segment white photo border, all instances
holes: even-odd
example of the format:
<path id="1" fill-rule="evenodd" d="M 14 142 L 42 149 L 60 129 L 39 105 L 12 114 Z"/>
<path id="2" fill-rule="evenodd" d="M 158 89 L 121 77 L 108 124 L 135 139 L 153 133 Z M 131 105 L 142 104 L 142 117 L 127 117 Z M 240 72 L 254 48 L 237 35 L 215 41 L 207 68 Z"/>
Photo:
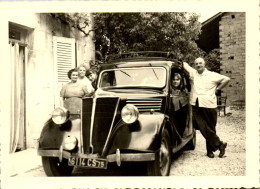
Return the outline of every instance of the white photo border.
<path id="1" fill-rule="evenodd" d="M 260 133 L 259 126 L 259 42 L 260 35 L 259 28 L 259 1 L 255 0 L 250 1 L 238 0 L 213 0 L 197 0 L 147 1 L 123 1 L 62 1 L 53 2 L 49 1 L 43 2 L 0 2 L 1 34 L 1 43 L 8 43 L 8 25 L 5 19 L 9 14 L 22 14 L 29 11 L 38 12 L 201 12 L 206 10 L 209 12 L 246 12 L 246 111 L 246 176 L 229 177 L 210 177 L 206 176 L 200 177 L 107 177 L 86 177 L 54 178 L 11 178 L 5 175 L 7 167 L 8 157 L 8 150 L 7 148 L 9 140 L 6 140 L 6 135 L 10 135 L 4 129 L 9 126 L 5 124 L 5 117 L 10 116 L 5 108 L 5 104 L 4 99 L 6 94 L 1 94 L 0 108 L 1 112 L 1 184 L 3 189 L 21 188 L 46 189 L 86 189 L 97 188 L 101 189 L 110 188 L 188 188 L 237 188 L 244 187 L 246 188 L 259 187 L 259 137 Z M 2 70 L 6 69 L 5 63 L 7 59 L 4 55 L 8 54 L 5 46 L 1 45 L 3 59 L 1 63 Z M 2 86 L 2 92 L 5 87 L 4 78 L 4 73 L 3 71 Z"/>

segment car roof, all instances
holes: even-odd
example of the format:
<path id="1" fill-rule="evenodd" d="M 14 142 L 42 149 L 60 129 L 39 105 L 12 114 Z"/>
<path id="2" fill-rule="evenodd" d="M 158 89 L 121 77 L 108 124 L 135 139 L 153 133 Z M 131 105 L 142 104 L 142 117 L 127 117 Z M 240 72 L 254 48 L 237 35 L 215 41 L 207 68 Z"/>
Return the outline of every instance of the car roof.
<path id="1" fill-rule="evenodd" d="M 179 66 L 175 63 L 170 61 L 156 60 L 147 60 L 143 61 L 137 60 L 139 61 L 135 60 L 137 61 L 121 61 L 108 64 L 103 64 L 101 67 L 102 70 L 107 69 L 119 68 L 134 67 L 149 67 L 153 66 L 156 67 L 160 66 L 165 67 L 171 67 L 173 65 Z"/>
<path id="2" fill-rule="evenodd" d="M 108 56 L 108 57 L 105 64 L 101 65 L 101 70 L 108 69 L 118 68 L 131 67 L 146 67 L 155 66 L 172 67 L 172 66 L 181 68 L 181 63 L 177 60 L 173 59 L 170 53 L 166 52 L 156 51 L 142 51 L 140 52 L 135 52 L 125 53 L 114 55 Z"/>

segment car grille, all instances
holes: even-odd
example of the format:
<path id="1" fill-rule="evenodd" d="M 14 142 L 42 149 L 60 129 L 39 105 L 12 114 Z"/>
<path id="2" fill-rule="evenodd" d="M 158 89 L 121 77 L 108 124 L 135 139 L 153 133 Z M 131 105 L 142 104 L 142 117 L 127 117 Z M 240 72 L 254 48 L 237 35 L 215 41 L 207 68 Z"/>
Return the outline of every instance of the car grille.
<path id="1" fill-rule="evenodd" d="M 129 99 L 125 102 L 128 104 L 132 104 L 136 106 L 140 112 L 149 111 L 152 109 L 155 111 L 161 111 L 162 103 L 162 99 L 152 98 L 148 98 L 150 99 Z"/>
<path id="2" fill-rule="evenodd" d="M 83 145 L 84 153 L 97 153 L 102 154 L 103 148 L 104 148 L 111 131 L 114 122 L 114 118 L 117 112 L 116 110 L 117 110 L 118 105 L 117 103 L 119 98 L 117 97 L 106 98 L 98 97 L 100 98 L 96 98 L 96 101 L 91 98 L 87 98 L 83 100 L 83 106 L 82 115 L 83 113 L 82 122 L 82 127 Z"/>

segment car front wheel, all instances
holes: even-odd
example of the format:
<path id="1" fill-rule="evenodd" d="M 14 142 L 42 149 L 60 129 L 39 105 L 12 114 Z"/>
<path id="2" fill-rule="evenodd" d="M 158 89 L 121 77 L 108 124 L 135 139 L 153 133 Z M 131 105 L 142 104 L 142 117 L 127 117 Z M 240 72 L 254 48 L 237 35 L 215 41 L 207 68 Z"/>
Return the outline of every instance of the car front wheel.
<path id="1" fill-rule="evenodd" d="M 170 139 L 168 131 L 165 128 L 162 133 L 161 142 L 161 144 L 158 156 L 157 155 L 155 161 L 147 162 L 147 170 L 148 176 L 169 176 L 171 164 L 171 153 Z"/>
<path id="2" fill-rule="evenodd" d="M 72 166 L 68 166 L 68 161 L 67 159 L 63 159 L 62 162 L 59 162 L 59 159 L 56 157 L 42 157 L 42 162 L 44 170 L 47 176 L 70 176 L 74 167 Z"/>

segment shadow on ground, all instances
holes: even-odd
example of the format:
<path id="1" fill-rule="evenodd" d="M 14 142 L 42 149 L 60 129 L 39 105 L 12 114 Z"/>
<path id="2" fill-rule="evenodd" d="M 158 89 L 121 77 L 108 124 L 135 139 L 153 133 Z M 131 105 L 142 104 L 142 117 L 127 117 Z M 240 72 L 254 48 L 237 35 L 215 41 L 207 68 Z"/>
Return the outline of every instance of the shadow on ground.
<path id="1" fill-rule="evenodd" d="M 145 162 L 131 163 L 124 163 L 123 162 L 119 168 L 116 164 L 108 164 L 108 168 L 106 169 L 97 169 L 79 168 L 81 167 L 74 168 L 72 175 L 73 176 L 147 176 L 146 168 L 146 164 Z"/>

